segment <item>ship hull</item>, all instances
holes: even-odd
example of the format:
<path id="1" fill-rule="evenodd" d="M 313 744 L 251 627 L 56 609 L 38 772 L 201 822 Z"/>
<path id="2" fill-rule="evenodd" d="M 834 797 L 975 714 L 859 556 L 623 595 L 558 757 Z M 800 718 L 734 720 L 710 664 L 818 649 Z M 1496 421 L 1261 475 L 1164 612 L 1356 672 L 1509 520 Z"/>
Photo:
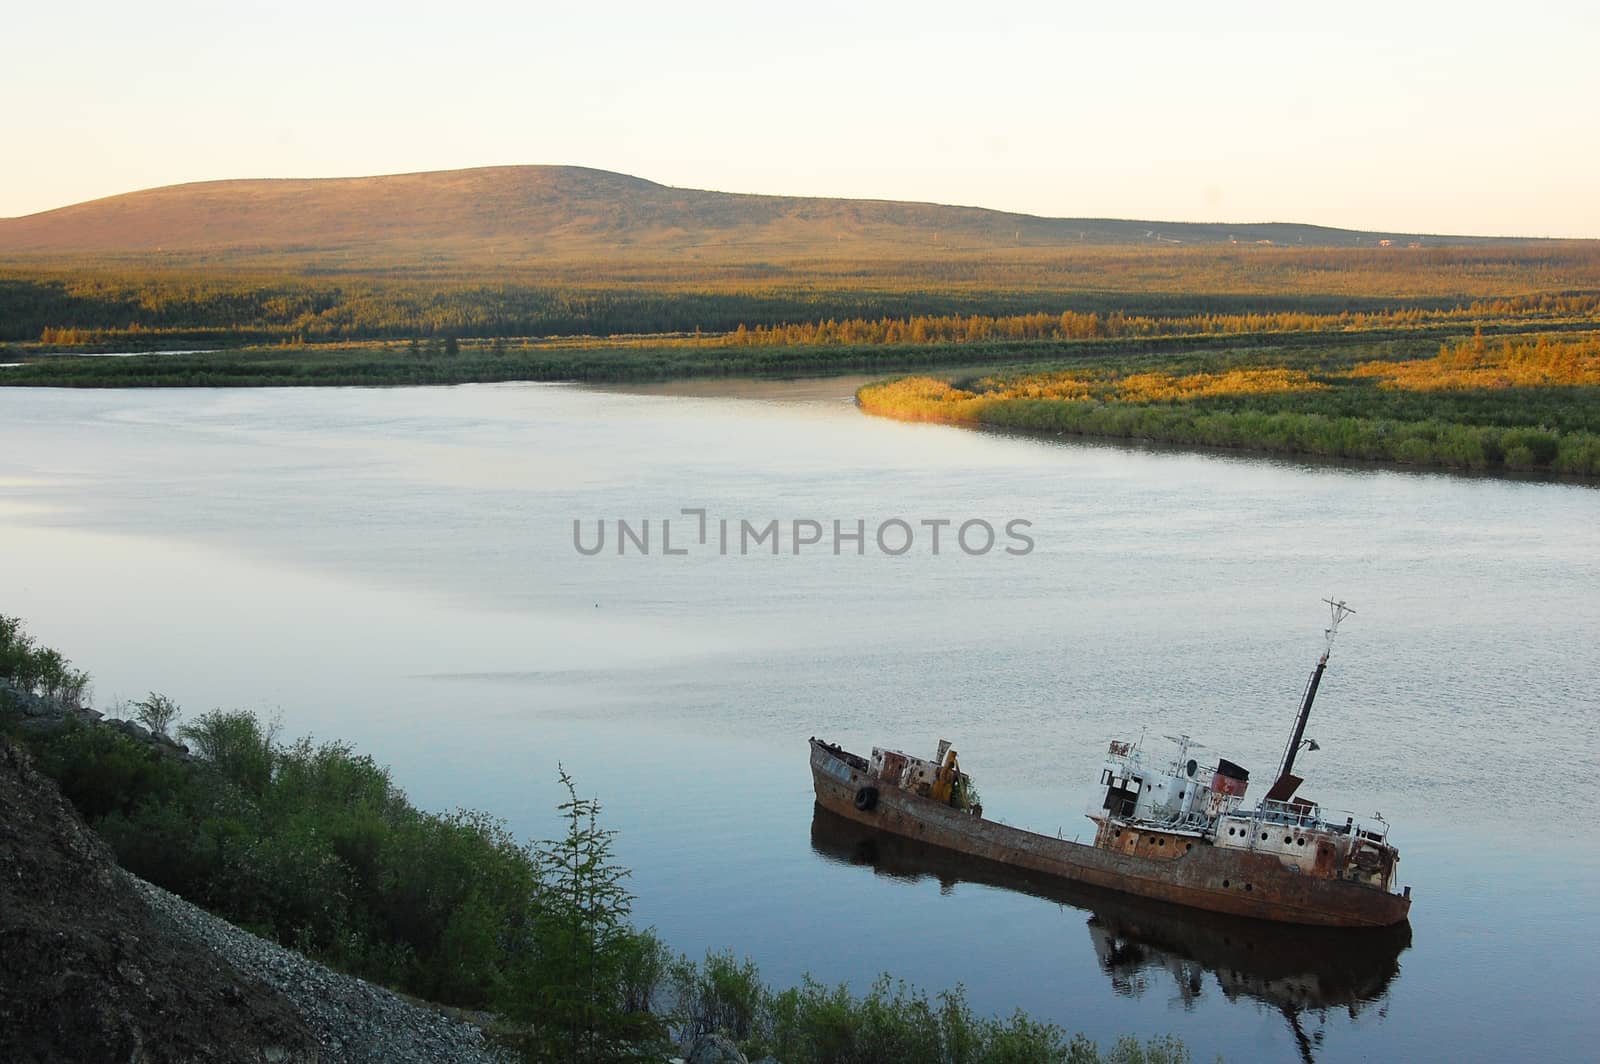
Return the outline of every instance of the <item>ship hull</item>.
<path id="1" fill-rule="evenodd" d="M 1208 911 L 1282 923 L 1340 927 L 1378 927 L 1399 924 L 1407 918 L 1410 899 L 1354 882 L 1318 878 L 1287 867 L 1274 856 L 1198 845 L 1176 858 L 1157 860 L 1118 853 L 997 823 L 870 778 L 865 760 L 814 739 L 811 743 L 811 765 L 817 803 L 831 812 L 878 829 L 962 853 L 1069 880 Z M 869 809 L 858 808 L 857 795 L 865 788 L 874 788 L 877 796 Z"/>

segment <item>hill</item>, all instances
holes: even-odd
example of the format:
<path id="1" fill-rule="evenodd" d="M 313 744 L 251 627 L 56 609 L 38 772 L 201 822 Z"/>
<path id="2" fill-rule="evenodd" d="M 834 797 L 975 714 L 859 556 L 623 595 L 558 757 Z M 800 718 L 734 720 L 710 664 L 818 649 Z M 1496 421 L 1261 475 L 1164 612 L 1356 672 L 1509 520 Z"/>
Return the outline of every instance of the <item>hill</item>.
<path id="1" fill-rule="evenodd" d="M 513 166 L 358 178 L 238 180 L 193 183 L 132 192 L 0 222 L 0 256 L 16 259 L 44 256 L 160 258 L 311 263 L 334 255 L 342 264 L 483 261 L 531 264 L 560 260 L 676 257 L 745 262 L 831 256 L 901 258 L 931 252 L 977 252 L 1086 246 L 1271 244 L 1313 247 L 1425 244 L 1488 244 L 1507 240 L 1345 230 L 1289 223 L 1189 223 L 1080 218 L 1049 218 L 977 208 L 908 202 L 751 195 L 675 188 L 619 173 L 568 166 Z"/>

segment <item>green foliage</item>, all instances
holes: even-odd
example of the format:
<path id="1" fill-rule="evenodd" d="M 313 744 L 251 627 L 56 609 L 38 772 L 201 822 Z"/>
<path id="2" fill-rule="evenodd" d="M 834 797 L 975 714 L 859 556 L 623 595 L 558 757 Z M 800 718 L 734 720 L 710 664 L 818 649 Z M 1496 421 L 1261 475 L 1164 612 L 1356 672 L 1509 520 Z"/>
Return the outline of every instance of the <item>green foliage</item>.
<path id="1" fill-rule="evenodd" d="M 578 796 L 570 776 L 562 769 L 561 779 L 569 798 L 559 806 L 568 826 L 563 838 L 545 841 L 537 850 L 541 885 L 529 922 L 521 928 L 497 1004 L 508 1025 L 504 1039 L 530 1059 L 593 1062 L 660 1058 L 665 1036 L 664 1024 L 639 1006 L 653 996 L 652 973 L 660 968 L 661 947 L 654 937 L 640 935 L 627 923 L 633 897 L 622 884 L 630 873 L 615 863 L 611 851 L 614 832 L 598 826 L 599 802 Z"/>
<path id="2" fill-rule="evenodd" d="M 127 869 L 253 930 L 364 977 L 451 1004 L 480 1007 L 488 1003 L 511 959 L 507 944 L 530 921 L 541 890 L 536 856 L 513 839 L 501 823 L 479 812 L 429 813 L 414 809 L 383 768 L 341 743 L 279 745 L 275 727 L 246 712 L 214 711 L 179 729 L 201 760 L 181 763 L 104 727 L 71 726 L 59 735 L 30 737 L 39 763 L 113 848 Z"/>
<path id="3" fill-rule="evenodd" d="M 274 767 L 280 756 L 275 741 L 278 726 L 276 722 L 265 725 L 252 713 L 215 710 L 180 728 L 179 735 L 229 784 L 253 798 L 260 797 L 272 780 Z"/>
<path id="4" fill-rule="evenodd" d="M 1191 1057 L 1186 1045 L 1171 1035 L 1151 1039 L 1143 1045 L 1130 1036 L 1125 1036 L 1117 1041 L 1110 1053 L 1103 1058 L 1106 1064 L 1187 1064 Z"/>
<path id="5" fill-rule="evenodd" d="M 52 736 L 31 737 L 39 769 L 53 778 L 85 819 L 93 825 L 105 818 L 134 816 L 146 802 L 181 801 L 190 792 L 193 774 L 174 761 L 163 758 L 148 746 L 109 728 L 85 725 L 70 720 L 64 731 Z"/>
<path id="6" fill-rule="evenodd" d="M 146 700 L 130 703 L 136 711 L 133 719 L 154 733 L 163 736 L 169 735 L 171 727 L 181 714 L 181 707 L 171 698 L 151 691 Z"/>
<path id="7" fill-rule="evenodd" d="M 90 678 L 87 672 L 72 668 L 70 661 L 54 649 L 37 646 L 20 619 L 0 615 L 0 677 L 23 693 L 36 693 L 50 700 L 70 705 L 79 703 L 87 692 Z"/>
<path id="8" fill-rule="evenodd" d="M 1187 1064 L 1188 1052 L 1175 1038 L 1156 1039 L 1143 1046 L 1134 1039 L 1123 1039 L 1106 1055 L 1082 1035 L 1070 1038 L 1059 1026 L 1034 1021 L 1020 1011 L 1005 1019 L 975 1015 L 961 987 L 941 993 L 935 1000 L 884 975 L 859 999 L 844 985 L 830 988 L 807 977 L 799 987 L 763 994 L 755 1019 L 756 1033 L 742 1043 L 747 1056 L 771 1055 L 789 1064 L 875 1064 L 880 1061 L 909 1060 L 964 1064 Z"/>
<path id="9" fill-rule="evenodd" d="M 704 1034 L 720 1031 L 739 1041 L 750 1039 L 764 1005 L 767 993 L 754 962 L 747 958 L 741 965 L 730 951 L 708 953 L 699 965 L 682 956 L 669 966 L 667 977 L 676 1001 L 673 1020 L 681 1041 L 687 1043 Z"/>

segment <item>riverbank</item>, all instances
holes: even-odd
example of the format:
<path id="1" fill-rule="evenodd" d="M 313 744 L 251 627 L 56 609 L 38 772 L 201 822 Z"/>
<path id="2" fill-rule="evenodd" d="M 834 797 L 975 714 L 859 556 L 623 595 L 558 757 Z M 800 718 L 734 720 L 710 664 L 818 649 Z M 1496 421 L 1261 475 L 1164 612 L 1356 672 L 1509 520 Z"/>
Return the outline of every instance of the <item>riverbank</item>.
<path id="1" fill-rule="evenodd" d="M 116 388 L 410 386 L 505 382 L 645 383 L 682 379 L 742 377 L 785 378 L 887 373 L 978 365 L 1017 365 L 1064 358 L 1095 360 L 1212 352 L 1269 351 L 1293 344 L 1333 349 L 1411 341 L 1403 350 L 1420 352 L 1439 335 L 1460 336 L 1463 326 L 1444 324 L 1401 331 L 1313 334 L 1282 332 L 1177 335 L 1084 339 L 993 339 L 980 341 L 874 344 L 748 343 L 726 344 L 696 341 L 693 337 L 578 338 L 514 341 L 361 342 L 258 346 L 192 352 L 130 353 L 117 359 L 26 344 L 0 350 L 0 387 Z"/>
<path id="2" fill-rule="evenodd" d="M 1474 338 L 1444 344 L 1432 358 L 1319 361 L 1305 352 L 1289 357 L 1200 356 L 1180 361 L 1144 360 L 1135 365 L 1100 363 L 1049 364 L 956 379 L 916 376 L 866 385 L 856 392 L 861 409 L 880 416 L 1168 444 L 1492 472 L 1539 472 L 1586 478 L 1600 477 L 1600 333 Z"/>

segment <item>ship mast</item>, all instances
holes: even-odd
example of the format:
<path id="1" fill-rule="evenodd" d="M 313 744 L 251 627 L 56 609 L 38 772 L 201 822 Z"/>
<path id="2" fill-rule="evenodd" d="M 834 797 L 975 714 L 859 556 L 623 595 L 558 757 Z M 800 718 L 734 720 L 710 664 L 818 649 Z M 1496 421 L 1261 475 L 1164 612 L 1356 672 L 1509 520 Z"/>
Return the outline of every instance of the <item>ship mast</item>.
<path id="1" fill-rule="evenodd" d="M 1330 606 L 1330 626 L 1325 630 L 1326 644 L 1308 683 L 1292 736 L 1285 750 L 1276 780 L 1266 797 L 1272 800 L 1287 801 L 1301 781 L 1291 775 L 1297 754 L 1304 742 L 1304 733 L 1311 709 L 1320 684 L 1339 625 L 1346 616 L 1355 612 L 1341 600 L 1323 599 Z"/>

